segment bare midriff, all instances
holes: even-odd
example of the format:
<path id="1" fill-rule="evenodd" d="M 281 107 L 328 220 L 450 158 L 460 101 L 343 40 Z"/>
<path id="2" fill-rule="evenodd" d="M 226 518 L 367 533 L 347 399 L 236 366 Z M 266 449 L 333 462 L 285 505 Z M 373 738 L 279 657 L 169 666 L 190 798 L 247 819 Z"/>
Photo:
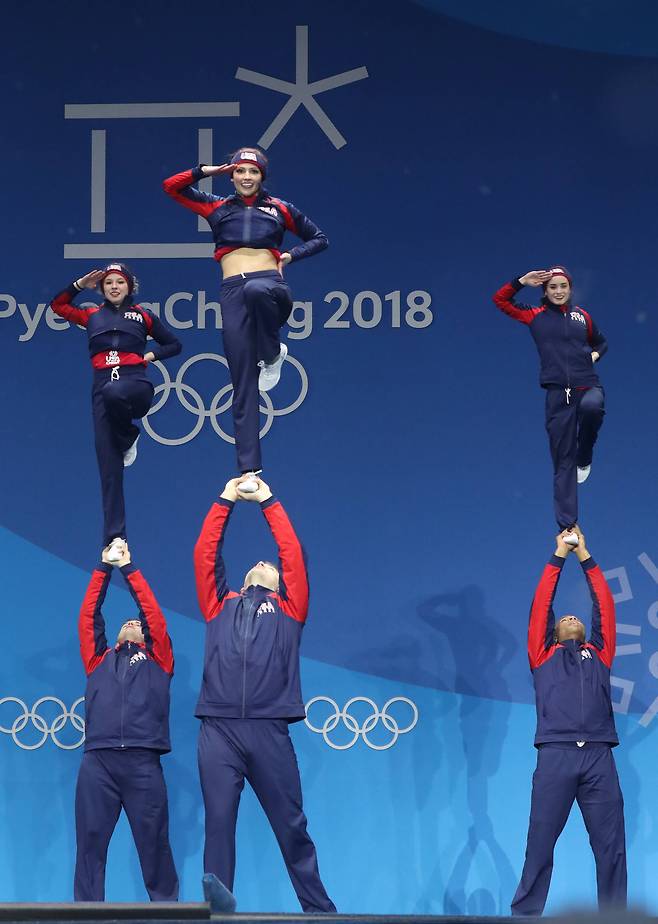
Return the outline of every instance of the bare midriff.
<path id="1" fill-rule="evenodd" d="M 278 269 L 278 262 L 270 250 L 245 247 L 241 247 L 225 255 L 221 260 L 222 277 L 225 278 L 244 273 Z"/>

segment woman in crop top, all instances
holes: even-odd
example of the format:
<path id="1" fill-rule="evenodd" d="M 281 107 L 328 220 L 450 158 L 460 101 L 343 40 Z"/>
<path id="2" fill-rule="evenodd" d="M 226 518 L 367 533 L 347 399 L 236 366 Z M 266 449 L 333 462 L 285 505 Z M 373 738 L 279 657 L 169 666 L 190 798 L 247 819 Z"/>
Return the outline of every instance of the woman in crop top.
<path id="1" fill-rule="evenodd" d="M 292 204 L 271 196 L 262 184 L 267 174 L 268 158 L 258 147 L 242 147 L 235 152 L 228 163 L 218 166 L 201 165 L 168 178 L 163 185 L 168 195 L 208 221 L 215 241 L 215 257 L 221 265 L 223 280 L 220 292 L 224 347 L 234 393 L 232 403 L 238 467 L 246 476 L 239 485 L 243 494 L 258 491 L 258 482 L 254 476 L 261 471 L 259 391 L 268 391 L 277 384 L 288 351 L 278 335 L 293 309 L 291 292 L 282 275 L 283 266 L 320 252 L 328 246 L 327 236 Z M 232 195 L 220 196 L 200 191 L 193 184 L 205 177 L 229 173 L 236 192 Z M 287 250 L 281 250 L 285 231 L 294 233 L 303 242 Z"/>

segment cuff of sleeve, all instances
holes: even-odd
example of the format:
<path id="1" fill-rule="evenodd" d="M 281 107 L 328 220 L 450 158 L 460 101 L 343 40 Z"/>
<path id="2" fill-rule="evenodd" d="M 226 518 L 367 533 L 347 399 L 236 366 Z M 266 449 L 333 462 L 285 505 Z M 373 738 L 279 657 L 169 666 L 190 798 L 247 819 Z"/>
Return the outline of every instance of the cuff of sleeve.
<path id="1" fill-rule="evenodd" d="M 192 168 L 191 172 L 194 182 L 205 178 L 205 173 L 204 175 L 202 168 L 207 164 L 200 164 L 196 167 Z"/>
<path id="2" fill-rule="evenodd" d="M 550 559 L 549 564 L 553 565 L 561 569 L 564 565 L 566 559 L 561 557 L 554 554 Z"/>
<path id="3" fill-rule="evenodd" d="M 520 277 L 517 277 L 512 280 L 510 284 L 514 287 L 517 292 L 525 286 L 520 282 Z"/>
<path id="4" fill-rule="evenodd" d="M 120 566 L 120 570 L 123 576 L 126 577 L 131 574 L 139 570 L 137 566 L 131 562 L 124 565 Z"/>
<path id="5" fill-rule="evenodd" d="M 96 565 L 96 570 L 106 573 L 111 573 L 113 566 L 108 563 L 106 563 L 101 560 L 97 566 Z"/>
<path id="6" fill-rule="evenodd" d="M 261 510 L 265 510 L 268 507 L 277 502 L 277 498 L 273 495 L 264 501 L 260 502 Z"/>
<path id="7" fill-rule="evenodd" d="M 235 504 L 233 501 L 224 498 L 220 496 L 217 502 L 218 505 L 227 507 L 230 510 L 232 510 Z"/>
<path id="8" fill-rule="evenodd" d="M 590 570 L 597 566 L 597 564 L 594 559 L 590 556 L 589 558 L 581 562 L 581 567 L 585 572 Z"/>

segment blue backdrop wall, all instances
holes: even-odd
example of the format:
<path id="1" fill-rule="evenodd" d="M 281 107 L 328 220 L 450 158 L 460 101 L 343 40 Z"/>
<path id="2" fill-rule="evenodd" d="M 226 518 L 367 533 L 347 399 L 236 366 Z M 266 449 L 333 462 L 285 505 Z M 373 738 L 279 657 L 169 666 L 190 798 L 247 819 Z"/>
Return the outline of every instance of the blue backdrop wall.
<path id="1" fill-rule="evenodd" d="M 261 140 L 271 156 L 270 190 L 309 214 L 329 234 L 330 250 L 287 271 L 297 302 L 287 337 L 292 359 L 263 413 L 266 477 L 288 508 L 309 551 L 313 604 L 304 640 L 303 682 L 311 723 L 294 726 L 309 818 L 327 888 L 340 909 L 356 912 L 506 912 L 522 865 L 533 764 L 534 706 L 525 650 L 527 610 L 537 576 L 553 547 L 551 477 L 534 349 L 526 330 L 496 312 L 490 293 L 514 275 L 560 260 L 575 274 L 577 300 L 590 310 L 611 344 L 600 370 L 609 402 L 592 476 L 582 491 L 581 524 L 616 593 L 620 631 L 613 681 L 621 746 L 616 753 L 626 801 L 631 897 L 658 911 L 654 717 L 658 708 L 658 565 L 655 391 L 655 275 L 658 52 L 656 4 L 636 0 L 631 18 L 621 2 L 424 1 L 218 4 L 188 8 L 162 0 L 120 4 L 75 0 L 65 5 L 25 4 L 6 11 L 0 77 L 3 119 L 0 320 L 2 355 L 0 549 L 4 643 L 0 652 L 0 788 L 3 810 L 0 899 L 69 900 L 74 856 L 73 793 L 81 753 L 84 679 L 77 652 L 76 613 L 100 546 L 100 505 L 89 409 L 90 376 L 84 334 L 53 316 L 46 303 L 67 282 L 113 257 L 127 259 L 141 278 L 141 298 L 179 331 L 185 350 L 165 371 L 151 370 L 160 397 L 127 480 L 130 546 L 166 611 L 177 656 L 172 713 L 174 751 L 164 759 L 170 794 L 173 845 L 185 900 L 200 896 L 203 816 L 196 770 L 194 703 L 200 679 L 203 631 L 194 591 L 190 553 L 204 513 L 235 467 L 217 305 L 219 279 L 207 231 L 161 193 L 161 179 L 198 162 L 219 162 L 239 144 Z M 254 799 L 246 794 L 240 816 L 237 893 L 241 909 L 282 910 L 297 907 L 277 847 Z M 581 818 L 575 811 L 558 848 L 548 910 L 595 899 L 594 875 Z M 226 552 L 234 587 L 253 560 L 274 551 L 258 510 L 243 504 L 231 523 Z M 127 824 L 121 823 L 109 854 L 108 899 L 145 898 Z M 575 564 L 569 563 L 560 588 L 559 610 L 588 615 L 588 594 Z M 133 610 L 117 577 L 106 606 L 111 628 Z M 343 721 L 326 737 L 314 730 L 356 697 Z M 363 736 L 367 717 L 390 702 L 384 719 Z"/>

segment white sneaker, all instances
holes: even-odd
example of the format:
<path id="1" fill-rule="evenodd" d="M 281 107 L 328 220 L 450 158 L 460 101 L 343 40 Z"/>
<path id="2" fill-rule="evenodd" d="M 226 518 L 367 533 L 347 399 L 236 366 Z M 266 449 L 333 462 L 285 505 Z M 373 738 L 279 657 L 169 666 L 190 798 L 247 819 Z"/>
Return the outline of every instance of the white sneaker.
<path id="1" fill-rule="evenodd" d="M 238 484 L 237 488 L 240 493 L 247 494 L 252 494 L 258 491 L 260 486 L 258 481 L 256 472 L 251 472 L 249 473 L 244 473 L 248 476 L 243 481 Z"/>
<path id="2" fill-rule="evenodd" d="M 125 553 L 126 549 L 126 543 L 124 539 L 117 537 L 109 545 L 107 554 L 107 558 L 109 562 L 115 563 L 120 561 Z"/>
<path id="3" fill-rule="evenodd" d="M 562 538 L 563 542 L 567 545 L 573 548 L 577 547 L 579 544 L 579 539 L 578 535 L 574 532 L 570 532 L 565 534 Z"/>
<path id="4" fill-rule="evenodd" d="M 287 344 L 281 343 L 279 356 L 271 363 L 267 364 L 262 360 L 258 363 L 261 368 L 259 376 L 259 384 L 258 382 L 259 391 L 266 392 L 275 387 L 279 381 L 282 367 L 288 353 Z"/>
<path id="5" fill-rule="evenodd" d="M 583 467 L 577 466 L 577 479 L 578 485 L 586 481 L 590 474 L 591 468 L 591 464 Z"/>
<path id="6" fill-rule="evenodd" d="M 139 438 L 139 433 L 133 444 L 124 452 L 123 457 L 123 463 L 124 467 L 128 467 L 132 465 L 135 461 L 137 456 L 137 445 Z"/>

